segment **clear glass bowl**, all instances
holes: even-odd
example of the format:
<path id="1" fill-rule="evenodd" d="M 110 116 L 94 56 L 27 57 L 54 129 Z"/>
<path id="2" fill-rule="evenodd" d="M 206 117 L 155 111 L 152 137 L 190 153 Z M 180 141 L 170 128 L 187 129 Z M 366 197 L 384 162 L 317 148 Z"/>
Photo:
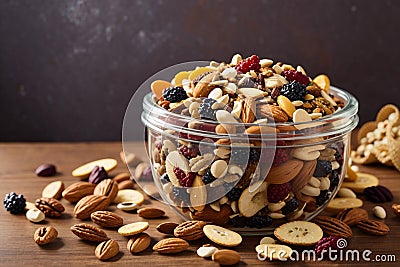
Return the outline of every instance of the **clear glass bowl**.
<path id="1" fill-rule="evenodd" d="M 147 145 L 152 168 L 154 183 L 162 200 L 169 204 L 185 220 L 194 219 L 208 221 L 248 234 L 262 234 L 270 232 L 277 226 L 290 220 L 310 220 L 322 211 L 336 194 L 344 178 L 350 149 L 350 134 L 358 122 L 358 101 L 346 91 L 332 86 L 329 92 L 345 103 L 343 108 L 330 115 L 305 123 L 292 123 L 234 124 L 236 131 L 231 134 L 218 134 L 214 132 L 219 122 L 209 120 L 195 119 L 170 112 L 156 105 L 152 93 L 148 93 L 144 98 L 141 118 L 146 127 Z M 167 172 L 181 178 L 194 181 L 185 188 L 176 182 L 176 178 L 167 176 Z M 245 134 L 246 129 L 253 126 L 259 126 L 269 129 L 258 134 Z"/>

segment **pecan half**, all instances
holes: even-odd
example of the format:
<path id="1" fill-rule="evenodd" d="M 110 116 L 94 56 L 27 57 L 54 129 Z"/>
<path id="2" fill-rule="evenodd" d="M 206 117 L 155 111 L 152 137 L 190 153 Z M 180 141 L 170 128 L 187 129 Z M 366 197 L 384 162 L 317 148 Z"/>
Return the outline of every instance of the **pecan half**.
<path id="1" fill-rule="evenodd" d="M 44 245 L 49 243 L 53 241 L 57 238 L 58 234 L 58 232 L 54 227 L 50 226 L 46 227 L 41 227 L 36 230 L 34 234 L 34 238 L 35 242 L 39 245 Z"/>
<path id="2" fill-rule="evenodd" d="M 105 196 L 94 195 L 90 195 L 81 199 L 76 205 L 74 209 L 74 216 L 79 219 L 85 219 L 90 217 L 91 213 L 96 211 L 103 210 L 108 206 L 109 202 L 109 198 Z"/>
<path id="3" fill-rule="evenodd" d="M 47 216 L 52 217 L 59 217 L 65 210 L 64 206 L 57 200 L 53 198 L 42 197 L 42 198 L 37 199 L 35 202 L 35 206 L 40 210 Z"/>
<path id="4" fill-rule="evenodd" d="M 97 227 L 89 224 L 83 223 L 79 224 L 74 224 L 70 229 L 74 234 L 82 239 L 94 242 L 101 242 L 105 241 L 109 239 L 104 231 Z"/>
<path id="5" fill-rule="evenodd" d="M 350 227 L 345 223 L 335 218 L 334 218 L 327 216 L 319 216 L 311 220 L 315 223 L 318 224 L 326 235 L 337 236 L 345 238 L 350 238 L 352 235 L 352 231 Z"/>
<path id="6" fill-rule="evenodd" d="M 102 227 L 108 228 L 112 228 L 121 227 L 123 224 L 123 218 L 116 214 L 112 212 L 106 211 L 96 211 L 91 214 L 91 220 L 98 225 Z"/>
<path id="7" fill-rule="evenodd" d="M 204 221 L 187 221 L 178 225 L 174 230 L 174 236 L 180 238 L 190 241 L 199 239 L 203 237 L 204 236 L 203 227 L 208 223 Z"/>
<path id="8" fill-rule="evenodd" d="M 350 226 L 353 226 L 360 222 L 360 221 L 364 219 L 368 219 L 368 213 L 366 210 L 359 208 L 350 208 L 352 209 L 347 209 L 343 210 L 337 214 L 336 218 L 340 220 Z"/>
<path id="9" fill-rule="evenodd" d="M 94 190 L 93 195 L 107 196 L 109 199 L 110 204 L 115 198 L 117 195 L 119 190 L 117 182 L 112 180 L 113 179 L 106 179 L 97 184 L 97 185 Z"/>
<path id="10" fill-rule="evenodd" d="M 382 222 L 374 220 L 364 219 L 365 220 L 361 220 L 357 225 L 358 228 L 365 233 L 372 235 L 376 235 L 381 236 L 388 234 L 388 233 L 390 230 L 389 226 L 385 224 Z"/>
<path id="11" fill-rule="evenodd" d="M 104 241 L 97 246 L 95 250 L 95 256 L 100 260 L 106 260 L 111 258 L 117 255 L 119 251 L 119 246 L 117 241 L 110 239 L 111 240 Z"/>

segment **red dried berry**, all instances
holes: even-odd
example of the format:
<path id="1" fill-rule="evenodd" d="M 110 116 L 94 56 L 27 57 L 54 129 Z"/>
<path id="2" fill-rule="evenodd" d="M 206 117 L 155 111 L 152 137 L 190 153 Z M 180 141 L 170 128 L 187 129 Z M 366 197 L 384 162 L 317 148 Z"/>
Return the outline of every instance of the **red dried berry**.
<path id="1" fill-rule="evenodd" d="M 267 195 L 268 201 L 272 203 L 276 203 L 286 198 L 289 193 L 290 193 L 291 189 L 291 187 L 289 183 L 285 183 L 283 184 L 270 184 L 267 189 Z"/>
<path id="2" fill-rule="evenodd" d="M 239 62 L 236 66 L 236 70 L 240 72 L 245 73 L 249 72 L 251 70 L 258 71 L 261 67 L 259 57 L 256 55 L 252 55 L 252 56 L 245 59 Z"/>
<path id="3" fill-rule="evenodd" d="M 184 156 L 189 159 L 196 157 L 199 153 L 199 150 L 197 146 L 193 145 L 192 147 L 182 146 L 178 148 L 178 151 Z"/>
<path id="4" fill-rule="evenodd" d="M 289 153 L 288 149 L 281 148 L 277 148 L 275 151 L 275 154 L 272 166 L 274 167 L 278 166 L 283 163 L 287 161 L 288 161 L 289 157 Z"/>
<path id="5" fill-rule="evenodd" d="M 193 183 L 194 178 L 195 180 L 196 174 L 194 172 L 190 172 L 181 180 L 179 180 L 181 186 L 187 187 L 191 187 Z"/>
<path id="6" fill-rule="evenodd" d="M 186 187 L 191 187 L 194 179 L 196 175 L 192 172 L 189 172 L 186 176 L 185 172 L 178 167 L 174 167 L 173 171 L 176 176 L 178 180 L 180 185 Z"/>
<path id="7" fill-rule="evenodd" d="M 309 85 L 310 81 L 309 77 L 298 71 L 292 70 L 286 70 L 282 72 L 282 74 L 289 82 L 294 81 L 296 81 L 301 84 L 305 85 Z"/>
<path id="8" fill-rule="evenodd" d="M 325 251 L 326 255 L 329 249 L 330 248 L 334 250 L 337 250 L 338 248 L 338 244 L 337 244 L 339 239 L 343 239 L 341 237 L 333 236 L 329 236 L 319 240 L 315 247 L 315 250 L 317 255 L 321 255 L 323 251 Z"/>

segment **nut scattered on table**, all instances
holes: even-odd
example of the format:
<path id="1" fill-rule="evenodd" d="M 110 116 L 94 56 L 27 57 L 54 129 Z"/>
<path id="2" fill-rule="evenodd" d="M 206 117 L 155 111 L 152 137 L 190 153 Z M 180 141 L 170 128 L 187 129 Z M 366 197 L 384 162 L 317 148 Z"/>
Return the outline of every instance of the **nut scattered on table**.
<path id="1" fill-rule="evenodd" d="M 58 235 L 58 231 L 52 226 L 48 226 L 46 227 L 41 227 L 36 230 L 34 234 L 34 238 L 35 242 L 39 245 L 44 245 L 52 242 L 56 239 Z"/>

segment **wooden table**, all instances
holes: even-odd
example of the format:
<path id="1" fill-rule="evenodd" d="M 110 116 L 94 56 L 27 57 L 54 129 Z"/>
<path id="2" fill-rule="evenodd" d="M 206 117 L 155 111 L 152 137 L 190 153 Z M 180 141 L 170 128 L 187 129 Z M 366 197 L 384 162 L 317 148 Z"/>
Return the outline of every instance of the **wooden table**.
<path id="1" fill-rule="evenodd" d="M 50 218 L 41 224 L 33 224 L 26 219 L 24 214 L 20 215 L 12 215 L 0 207 L 0 266 L 94 266 L 111 265 L 118 266 L 122 265 L 139 266 L 218 266 L 214 262 L 200 258 L 196 254 L 196 249 L 203 244 L 211 242 L 205 238 L 191 243 L 190 249 L 180 254 L 165 256 L 152 252 L 151 247 L 139 255 L 133 255 L 126 250 L 127 239 L 119 235 L 116 231 L 106 230 L 108 235 L 120 243 L 120 253 L 110 261 L 102 262 L 96 259 L 94 255 L 95 245 L 80 240 L 69 231 L 71 225 L 82 222 L 72 216 L 73 205 L 64 200 L 60 200 L 66 208 L 66 212 L 61 218 L 55 219 Z M 51 181 L 62 180 L 67 186 L 78 180 L 71 176 L 71 172 L 75 167 L 98 158 L 111 157 L 118 159 L 121 146 L 120 142 L 106 143 L 6 143 L 0 144 L 0 197 L 4 197 L 6 193 L 13 191 L 23 194 L 27 200 L 32 202 L 41 195 L 42 188 Z M 353 228 L 354 237 L 350 239 L 347 249 L 372 250 L 371 259 L 377 254 L 395 255 L 398 266 L 400 261 L 400 218 L 396 218 L 391 209 L 391 203 L 384 203 L 388 216 L 385 222 L 392 228 L 388 236 L 380 237 L 369 236 Z M 394 202 L 400 203 L 400 173 L 391 168 L 378 165 L 359 168 L 363 171 L 372 173 L 380 178 L 381 184 L 391 188 L 395 197 Z M 254 250 L 261 237 L 244 237 L 244 242 L 235 249 L 240 252 L 242 259 L 240 266 L 249 265 L 284 264 L 299 265 L 299 262 L 275 262 L 271 263 L 259 261 Z M 54 243 L 41 247 L 33 241 L 33 233 L 40 225 L 52 225 L 59 231 L 59 237 Z M 154 229 L 162 221 L 180 221 L 177 216 L 164 204 L 148 199 L 145 206 L 154 206 L 165 209 L 168 220 L 150 220 L 150 228 L 146 231 L 153 237 L 153 244 L 164 237 Z M 58 167 L 59 175 L 49 178 L 37 177 L 34 173 L 35 168 L 45 162 L 54 163 Z M 109 206 L 110 210 L 122 215 L 126 223 L 143 220 L 135 214 L 127 213 L 118 210 L 113 206 Z M 336 264 L 344 262 L 326 260 L 322 262 L 309 261 L 306 265 Z M 138 142 L 137 153 L 145 160 L 144 145 Z M 117 168 L 111 172 L 111 175 L 127 170 L 124 164 L 119 163 Z M 375 205 L 365 200 L 364 205 L 372 218 L 371 208 Z M 378 265 L 378 262 L 362 262 L 347 262 L 352 265 L 361 264 Z"/>

